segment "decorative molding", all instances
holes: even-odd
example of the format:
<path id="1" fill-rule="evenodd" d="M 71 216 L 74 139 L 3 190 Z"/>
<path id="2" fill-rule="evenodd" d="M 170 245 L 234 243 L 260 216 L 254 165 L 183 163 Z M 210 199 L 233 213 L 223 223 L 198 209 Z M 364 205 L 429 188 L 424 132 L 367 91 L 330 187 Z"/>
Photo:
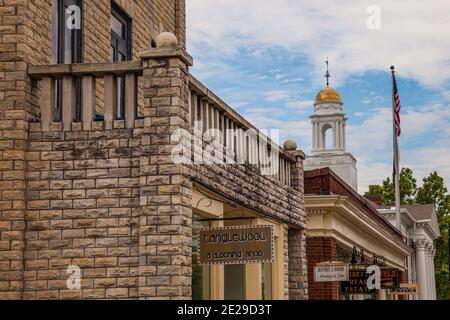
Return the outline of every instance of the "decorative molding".
<path id="1" fill-rule="evenodd" d="M 427 250 L 429 243 L 427 240 L 423 239 L 410 239 L 410 246 L 416 250 Z"/>

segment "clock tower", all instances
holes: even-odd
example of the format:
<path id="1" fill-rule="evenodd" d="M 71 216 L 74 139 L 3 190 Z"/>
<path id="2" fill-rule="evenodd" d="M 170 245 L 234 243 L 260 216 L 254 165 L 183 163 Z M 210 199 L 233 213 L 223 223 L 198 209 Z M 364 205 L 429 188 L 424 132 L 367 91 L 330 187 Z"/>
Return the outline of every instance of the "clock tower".
<path id="1" fill-rule="evenodd" d="M 343 111 L 343 103 L 341 97 L 337 91 L 329 86 L 329 82 L 330 74 L 328 69 L 326 75 L 328 85 L 317 94 L 314 105 L 314 113 L 311 117 L 312 129 L 312 149 L 311 154 L 305 161 L 304 167 L 305 171 L 328 167 L 333 170 L 336 174 L 355 190 L 357 191 L 357 175 L 356 160 L 351 153 L 346 151 L 346 125 L 347 119 Z"/>

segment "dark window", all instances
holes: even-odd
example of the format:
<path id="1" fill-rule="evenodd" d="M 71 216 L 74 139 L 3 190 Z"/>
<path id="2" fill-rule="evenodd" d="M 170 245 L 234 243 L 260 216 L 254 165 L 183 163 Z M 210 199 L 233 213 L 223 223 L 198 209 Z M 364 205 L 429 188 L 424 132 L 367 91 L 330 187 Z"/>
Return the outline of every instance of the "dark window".
<path id="1" fill-rule="evenodd" d="M 131 60 L 131 18 L 124 12 L 113 2 L 111 6 L 111 37 L 110 56 L 112 62 L 118 62 Z M 125 79 L 122 77 L 117 77 L 117 104 L 115 112 L 117 119 L 124 119 L 125 92 Z"/>
<path id="2" fill-rule="evenodd" d="M 56 23 L 54 33 L 54 48 L 55 56 L 54 62 L 58 64 L 82 63 L 82 0 L 57 0 L 56 17 L 55 15 Z M 61 121 L 62 116 L 63 96 L 63 85 L 61 80 L 58 80 L 56 84 L 56 102 L 54 116 L 55 121 Z M 78 121 L 81 119 L 81 80 L 76 80 L 76 101 L 75 120 Z M 76 5 L 79 9 L 79 12 L 72 10 Z M 79 19 L 79 21 L 72 24 L 67 22 L 76 21 L 73 19 Z"/>

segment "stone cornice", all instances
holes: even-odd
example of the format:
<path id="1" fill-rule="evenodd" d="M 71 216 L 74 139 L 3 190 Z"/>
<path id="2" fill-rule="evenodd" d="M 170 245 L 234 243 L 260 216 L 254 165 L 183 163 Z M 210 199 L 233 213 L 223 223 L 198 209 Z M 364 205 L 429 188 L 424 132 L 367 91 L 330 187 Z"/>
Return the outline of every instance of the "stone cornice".
<path id="1" fill-rule="evenodd" d="M 193 57 L 188 54 L 186 50 L 180 47 L 175 48 L 150 48 L 141 50 L 139 54 L 140 58 L 144 60 L 147 59 L 157 59 L 178 58 L 180 59 L 189 66 L 193 66 Z"/>

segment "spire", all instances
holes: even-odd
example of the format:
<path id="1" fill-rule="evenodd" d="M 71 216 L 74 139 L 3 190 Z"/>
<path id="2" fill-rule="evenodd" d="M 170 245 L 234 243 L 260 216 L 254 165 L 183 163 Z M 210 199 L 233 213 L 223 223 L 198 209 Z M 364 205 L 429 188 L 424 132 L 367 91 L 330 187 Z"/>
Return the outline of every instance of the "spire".
<path id="1" fill-rule="evenodd" d="M 327 87 L 329 87 L 329 80 L 331 76 L 330 72 L 329 71 L 329 65 L 328 56 L 326 60 L 326 62 L 325 60 L 327 67 L 327 69 L 325 77 L 326 77 L 327 81 Z"/>

